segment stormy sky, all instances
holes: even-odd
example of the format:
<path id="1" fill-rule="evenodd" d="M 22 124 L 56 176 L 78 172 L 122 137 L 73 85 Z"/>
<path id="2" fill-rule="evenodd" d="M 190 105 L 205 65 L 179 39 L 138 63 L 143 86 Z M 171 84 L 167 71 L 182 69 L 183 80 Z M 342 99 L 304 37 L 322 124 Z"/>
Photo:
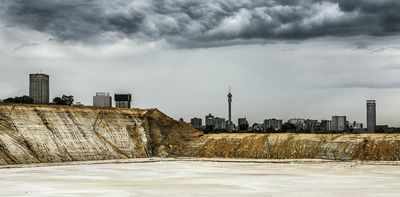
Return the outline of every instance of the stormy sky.
<path id="1" fill-rule="evenodd" d="M 208 113 L 227 118 L 227 91 L 231 86 L 233 95 L 233 118 L 246 117 L 252 122 L 259 122 L 267 118 L 280 118 L 285 120 L 298 117 L 317 119 L 328 119 L 333 115 L 346 115 L 350 121 L 365 122 L 365 99 L 377 99 L 378 124 L 400 125 L 400 1 L 396 0 L 155 0 L 68 0 L 0 0 L 0 98 L 28 94 L 28 74 L 38 72 L 48 73 L 51 78 L 51 98 L 65 94 L 73 94 L 76 100 L 89 105 L 96 91 L 106 91 L 112 93 L 133 93 L 134 107 L 147 108 L 156 107 L 175 118 L 203 117 Z"/>

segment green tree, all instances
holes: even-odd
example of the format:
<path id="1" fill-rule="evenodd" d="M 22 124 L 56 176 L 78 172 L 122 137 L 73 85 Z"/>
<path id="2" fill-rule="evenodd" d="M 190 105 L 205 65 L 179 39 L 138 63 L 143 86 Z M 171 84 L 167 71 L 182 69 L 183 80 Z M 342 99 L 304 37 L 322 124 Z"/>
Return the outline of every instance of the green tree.
<path id="1" fill-rule="evenodd" d="M 239 125 L 239 130 L 242 131 L 247 131 L 249 127 L 249 124 L 247 123 L 243 123 Z"/>
<path id="2" fill-rule="evenodd" d="M 65 105 L 72 105 L 74 101 L 74 96 L 71 95 L 67 96 L 68 95 L 63 95 L 62 98 L 63 102 L 64 100 Z"/>
<path id="3" fill-rule="evenodd" d="M 23 96 L 11 98 L 11 97 L 4 100 L 2 101 L 5 103 L 22 103 L 29 104 L 33 103 L 33 99 L 28 96 L 24 95 Z"/>
<path id="4" fill-rule="evenodd" d="M 30 104 L 28 103 L 33 103 L 33 99 L 28 96 L 24 95 L 25 96 L 17 97 L 15 98 L 15 102 L 18 103 L 26 103 Z"/>
<path id="5" fill-rule="evenodd" d="M 288 131 L 292 131 L 292 132 L 296 131 L 296 125 L 292 124 L 287 122 L 288 123 L 284 123 L 282 126 L 282 131 L 286 132 Z"/>
<path id="6" fill-rule="evenodd" d="M 15 103 L 15 99 L 10 97 L 5 99 L 1 102 L 6 103 Z"/>
<path id="7" fill-rule="evenodd" d="M 58 97 L 56 97 L 53 99 L 53 103 L 57 105 L 65 105 L 65 104 L 62 98 Z"/>
<path id="8" fill-rule="evenodd" d="M 53 99 L 53 103 L 57 105 L 72 105 L 74 101 L 74 97 L 71 95 L 69 96 L 65 95 L 61 96 L 63 97 L 56 97 Z"/>

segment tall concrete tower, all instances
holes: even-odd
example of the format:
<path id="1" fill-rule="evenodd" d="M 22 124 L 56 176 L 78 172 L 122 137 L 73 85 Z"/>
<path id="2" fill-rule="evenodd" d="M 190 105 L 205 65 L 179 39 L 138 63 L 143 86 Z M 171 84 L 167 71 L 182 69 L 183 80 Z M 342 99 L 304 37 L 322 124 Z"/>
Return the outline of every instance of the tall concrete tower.
<path id="1" fill-rule="evenodd" d="M 375 131 L 376 123 L 376 101 L 374 100 L 367 100 L 367 132 L 370 133 L 374 132 Z"/>
<path id="2" fill-rule="evenodd" d="M 38 104 L 48 104 L 49 102 L 49 75 L 43 74 L 37 73 L 39 74 L 31 74 L 29 75 L 30 79 L 29 86 L 29 96 L 33 99 L 33 103 Z"/>
<path id="3" fill-rule="evenodd" d="M 227 96 L 228 98 L 228 118 L 229 116 L 228 121 L 228 131 L 232 131 L 233 129 L 231 118 L 231 109 L 232 95 L 229 87 L 229 92 Z"/>

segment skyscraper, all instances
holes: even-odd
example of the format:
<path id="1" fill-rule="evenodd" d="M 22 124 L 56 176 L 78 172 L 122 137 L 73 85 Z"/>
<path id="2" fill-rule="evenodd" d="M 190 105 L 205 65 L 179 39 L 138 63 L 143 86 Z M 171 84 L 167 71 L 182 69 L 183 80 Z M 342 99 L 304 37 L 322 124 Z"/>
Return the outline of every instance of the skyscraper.
<path id="1" fill-rule="evenodd" d="M 371 133 L 375 131 L 376 123 L 376 101 L 374 100 L 367 100 L 367 132 Z"/>
<path id="2" fill-rule="evenodd" d="M 118 108 L 131 108 L 131 96 L 132 98 L 131 94 L 115 94 L 114 97 L 115 103 L 115 107 Z"/>
<path id="3" fill-rule="evenodd" d="M 112 107 L 112 99 L 109 93 L 107 92 L 98 92 L 97 91 L 96 96 L 93 97 L 93 106 L 96 107 Z"/>
<path id="4" fill-rule="evenodd" d="M 265 119 L 263 125 L 263 129 L 264 131 L 268 131 L 270 129 L 277 130 L 281 130 L 282 128 L 282 122 L 284 121 L 277 119 L 273 118 L 275 119 Z"/>
<path id="5" fill-rule="evenodd" d="M 346 116 L 332 116 L 331 126 L 331 130 L 335 132 L 343 132 L 347 130 L 347 123 Z"/>
<path id="6" fill-rule="evenodd" d="M 191 120 L 191 124 L 193 128 L 197 129 L 201 129 L 202 125 L 202 119 L 200 118 L 194 117 L 196 118 L 192 118 Z"/>
<path id="7" fill-rule="evenodd" d="M 215 117 L 211 114 L 207 115 L 205 117 L 205 127 L 206 131 L 211 132 L 209 131 L 214 131 L 215 127 Z"/>
<path id="8" fill-rule="evenodd" d="M 40 104 L 45 104 L 49 103 L 49 75 L 38 73 L 36 74 L 30 74 L 29 92 L 29 96 L 33 99 L 33 103 Z"/>
<path id="9" fill-rule="evenodd" d="M 225 118 L 215 117 L 214 121 L 215 125 L 215 130 L 220 131 L 226 131 L 226 127 Z"/>
<path id="10" fill-rule="evenodd" d="M 232 95 L 230 91 L 230 87 L 229 90 L 229 92 L 227 96 L 228 98 L 228 131 L 231 132 L 233 128 L 232 128 L 231 113 L 231 109 Z"/>

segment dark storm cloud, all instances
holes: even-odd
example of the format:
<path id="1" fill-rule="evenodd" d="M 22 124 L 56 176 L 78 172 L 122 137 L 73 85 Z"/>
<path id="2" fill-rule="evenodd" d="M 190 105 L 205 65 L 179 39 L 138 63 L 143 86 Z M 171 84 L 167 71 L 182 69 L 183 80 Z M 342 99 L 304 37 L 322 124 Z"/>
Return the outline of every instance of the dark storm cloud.
<path id="1" fill-rule="evenodd" d="M 232 44 L 251 42 L 251 40 L 299 40 L 324 36 L 346 36 L 365 35 L 380 36 L 398 34 L 400 30 L 400 1 L 396 0 L 258 0 L 161 0 L 136 1 L 76 0 L 20 0 L 8 1 L 2 0 L 0 5 L 1 19 L 5 25 L 23 27 L 47 33 L 60 41 L 99 42 L 117 38 L 129 38 L 147 41 L 164 39 L 168 42 L 183 47 L 195 47 L 220 46 Z"/>

